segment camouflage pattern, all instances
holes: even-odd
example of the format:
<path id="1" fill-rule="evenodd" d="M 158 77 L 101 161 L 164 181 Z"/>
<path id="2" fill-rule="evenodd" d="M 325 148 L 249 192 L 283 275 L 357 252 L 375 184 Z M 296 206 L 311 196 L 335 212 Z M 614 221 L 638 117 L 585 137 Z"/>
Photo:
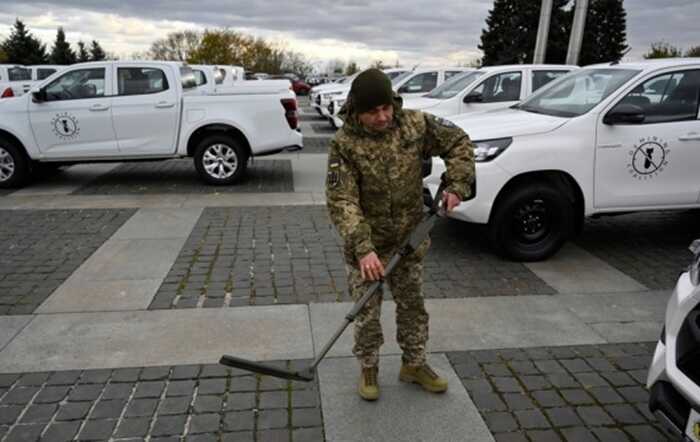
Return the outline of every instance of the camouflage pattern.
<path id="1" fill-rule="evenodd" d="M 403 110 L 401 100 L 397 95 L 394 99 L 394 121 L 391 128 L 383 132 L 375 132 L 362 126 L 352 109 L 352 98 L 348 100 L 340 115 L 345 121 L 344 127 L 337 132 L 330 146 L 326 184 L 327 205 L 330 217 L 344 241 L 344 255 L 349 268 L 349 285 L 354 300 L 363 294 L 367 286 L 361 279 L 358 264 L 359 259 L 374 251 L 385 264 L 423 217 L 422 178 L 422 159 L 438 155 L 445 160 L 447 171 L 447 190 L 464 199 L 470 195 L 474 175 L 473 146 L 467 135 L 452 123 L 419 111 Z M 418 250 L 406 258 L 388 279 L 397 305 L 398 340 L 405 353 L 406 362 L 413 364 L 423 361 L 428 328 L 428 317 L 423 306 L 422 287 L 422 260 L 429 246 L 428 239 Z M 356 320 L 356 336 L 355 354 L 367 364 L 376 362 L 376 355 L 383 340 L 379 323 L 379 305 L 381 301 L 378 297 L 368 303 Z"/>
<path id="2" fill-rule="evenodd" d="M 428 338 L 428 324 L 429 316 L 425 308 L 422 287 L 423 264 L 418 256 L 410 256 L 401 260 L 387 279 L 388 284 L 396 304 L 397 335 L 396 339 L 403 352 L 403 364 L 411 366 L 422 366 L 426 361 L 425 349 Z M 355 318 L 355 322 L 353 354 L 359 359 L 364 367 L 372 367 L 378 365 L 380 347 L 384 341 L 380 321 L 381 306 L 383 294 L 381 290 L 372 297 Z M 372 283 L 364 281 L 358 268 L 347 265 L 349 290 L 353 300 L 357 301 L 367 290 Z"/>

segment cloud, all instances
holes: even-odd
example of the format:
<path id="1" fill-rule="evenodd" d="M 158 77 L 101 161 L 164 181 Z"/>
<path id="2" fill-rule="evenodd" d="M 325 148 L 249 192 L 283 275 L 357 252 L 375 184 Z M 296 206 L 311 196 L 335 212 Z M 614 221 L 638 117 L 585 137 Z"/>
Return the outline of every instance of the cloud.
<path id="1" fill-rule="evenodd" d="M 70 41 L 98 39 L 107 50 L 123 56 L 148 49 L 152 42 L 175 30 L 226 27 L 284 43 L 286 47 L 318 60 L 332 58 L 351 59 L 365 65 L 380 59 L 391 64 L 397 60 L 407 64 L 461 63 L 479 57 L 478 44 L 488 11 L 493 7 L 493 0 L 361 0 L 297 0 L 293 2 L 278 0 L 236 0 L 225 2 L 217 0 L 150 0 L 146 7 L 141 0 L 121 0 L 117 2 L 98 0 L 63 0 L 49 1 L 5 0 L 0 15 L 0 34 L 7 34 L 16 16 L 22 18 L 34 33 L 50 45 L 54 38 L 56 26 L 63 25 Z M 695 0 L 625 0 L 628 17 L 627 41 L 633 49 L 629 58 L 639 59 L 653 41 L 665 40 L 684 49 L 700 42 L 700 11 Z"/>

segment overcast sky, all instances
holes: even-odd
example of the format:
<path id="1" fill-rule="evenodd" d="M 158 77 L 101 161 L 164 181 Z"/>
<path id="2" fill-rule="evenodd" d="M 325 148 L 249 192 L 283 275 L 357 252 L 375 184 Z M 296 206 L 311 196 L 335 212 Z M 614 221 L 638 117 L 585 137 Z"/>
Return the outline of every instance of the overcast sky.
<path id="1" fill-rule="evenodd" d="M 126 59 L 134 53 L 147 51 L 153 41 L 173 31 L 185 29 L 203 29 L 207 27 L 226 27 L 284 43 L 290 49 L 300 52 L 315 60 L 341 59 L 357 61 L 362 67 L 378 59 L 394 64 L 397 59 L 406 64 L 459 63 L 480 57 L 477 47 L 488 11 L 493 5 L 493 0 L 273 0 L 197 0 L 57 0 L 53 1 L 3 0 L 0 16 L 0 37 L 7 37 L 17 16 L 25 22 L 33 34 L 51 46 L 58 26 L 63 26 L 70 42 L 98 40 L 107 51 Z M 628 58 L 638 60 L 654 41 L 664 40 L 683 49 L 700 43 L 700 0 L 625 0 L 628 44 L 633 48 Z"/>

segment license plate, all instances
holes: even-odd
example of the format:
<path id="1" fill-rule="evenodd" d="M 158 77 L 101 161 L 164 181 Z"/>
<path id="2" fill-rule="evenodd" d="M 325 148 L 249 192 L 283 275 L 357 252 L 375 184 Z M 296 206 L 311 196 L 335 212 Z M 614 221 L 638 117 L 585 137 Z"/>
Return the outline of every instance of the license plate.
<path id="1" fill-rule="evenodd" d="M 694 442 L 700 442 L 700 413 L 696 412 L 695 410 L 691 410 L 690 413 L 686 430 L 686 435 Z"/>

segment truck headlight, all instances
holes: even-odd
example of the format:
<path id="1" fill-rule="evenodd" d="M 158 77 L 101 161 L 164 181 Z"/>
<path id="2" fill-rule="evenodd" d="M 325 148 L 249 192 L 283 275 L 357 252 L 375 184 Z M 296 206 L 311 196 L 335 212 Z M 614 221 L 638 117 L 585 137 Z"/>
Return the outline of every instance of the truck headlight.
<path id="1" fill-rule="evenodd" d="M 700 284 L 700 239 L 697 239 L 691 244 L 690 249 L 694 256 L 693 260 L 689 268 L 689 273 L 691 282 L 696 286 Z"/>
<path id="2" fill-rule="evenodd" d="M 475 148 L 474 151 L 475 162 L 485 162 L 490 161 L 502 153 L 512 142 L 512 137 L 504 138 L 488 140 L 474 141 Z"/>

